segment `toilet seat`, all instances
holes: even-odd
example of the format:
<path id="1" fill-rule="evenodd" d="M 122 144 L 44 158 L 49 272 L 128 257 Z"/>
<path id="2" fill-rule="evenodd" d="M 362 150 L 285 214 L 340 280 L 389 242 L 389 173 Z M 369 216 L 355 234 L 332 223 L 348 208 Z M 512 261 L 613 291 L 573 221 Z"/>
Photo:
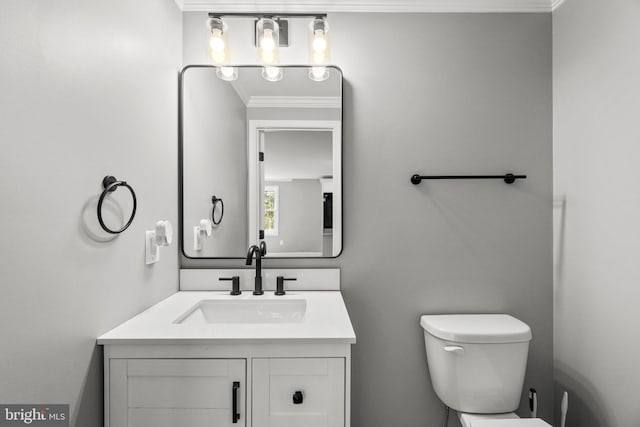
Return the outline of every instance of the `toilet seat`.
<path id="1" fill-rule="evenodd" d="M 522 419 L 483 420 L 472 423 L 470 427 L 536 427 L 551 427 L 550 425 L 541 419 L 537 418 L 520 418 Z"/>
<path id="2" fill-rule="evenodd" d="M 515 413 L 497 414 L 478 414 L 460 413 L 459 418 L 463 427 L 552 427 L 540 418 L 519 418 Z"/>

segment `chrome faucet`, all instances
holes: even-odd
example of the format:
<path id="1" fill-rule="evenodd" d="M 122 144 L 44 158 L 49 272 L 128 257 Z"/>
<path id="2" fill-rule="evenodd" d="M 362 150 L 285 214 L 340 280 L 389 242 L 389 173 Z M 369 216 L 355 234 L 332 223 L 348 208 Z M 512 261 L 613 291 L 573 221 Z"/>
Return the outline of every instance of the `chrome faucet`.
<path id="1" fill-rule="evenodd" d="M 255 286 L 254 290 L 253 295 L 263 295 L 264 293 L 262 286 L 262 264 L 261 266 L 262 257 L 267 254 L 267 249 L 266 244 L 263 240 L 258 247 L 258 245 L 253 245 L 249 247 L 246 260 L 246 265 L 252 265 L 254 255 L 256 259 L 256 265 Z"/>

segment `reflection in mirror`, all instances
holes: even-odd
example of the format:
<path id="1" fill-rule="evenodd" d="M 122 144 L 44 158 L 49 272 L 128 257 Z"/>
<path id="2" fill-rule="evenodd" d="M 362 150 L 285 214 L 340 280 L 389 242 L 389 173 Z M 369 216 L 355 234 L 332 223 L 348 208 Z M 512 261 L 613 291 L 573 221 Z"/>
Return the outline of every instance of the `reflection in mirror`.
<path id="1" fill-rule="evenodd" d="M 325 202 L 325 194 L 332 196 L 333 167 L 332 134 L 331 130 L 288 130 L 264 131 L 264 151 L 265 155 L 263 189 L 264 239 L 269 249 L 268 256 L 333 256 L 332 234 L 332 210 L 325 216 Z"/>
<path id="2" fill-rule="evenodd" d="M 230 82 L 217 78 L 215 66 L 191 66 L 184 69 L 181 75 L 181 168 L 182 244 L 184 256 L 195 258 L 244 258 L 249 246 L 264 240 L 268 247 L 267 257 L 334 257 L 340 254 L 342 246 L 342 173 L 341 158 L 342 76 L 339 69 L 328 67 L 329 79 L 320 82 L 309 79 L 310 67 L 282 67 L 284 78 L 276 83 L 262 79 L 262 66 L 238 67 L 238 79 Z M 213 195 L 224 202 L 224 219 L 217 224 L 220 206 L 212 206 Z"/>

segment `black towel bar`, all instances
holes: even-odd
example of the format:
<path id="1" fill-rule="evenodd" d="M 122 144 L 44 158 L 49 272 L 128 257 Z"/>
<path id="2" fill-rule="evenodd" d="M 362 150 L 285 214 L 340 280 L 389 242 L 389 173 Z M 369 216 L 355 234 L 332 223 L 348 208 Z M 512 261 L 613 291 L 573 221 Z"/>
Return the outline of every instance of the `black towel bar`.
<path id="1" fill-rule="evenodd" d="M 503 175 L 448 175 L 425 176 L 414 174 L 411 178 L 411 182 L 415 185 L 420 184 L 423 179 L 437 180 L 450 179 L 502 179 L 505 183 L 510 184 L 514 183 L 518 179 L 526 179 L 528 175 L 517 175 L 508 173 Z"/>

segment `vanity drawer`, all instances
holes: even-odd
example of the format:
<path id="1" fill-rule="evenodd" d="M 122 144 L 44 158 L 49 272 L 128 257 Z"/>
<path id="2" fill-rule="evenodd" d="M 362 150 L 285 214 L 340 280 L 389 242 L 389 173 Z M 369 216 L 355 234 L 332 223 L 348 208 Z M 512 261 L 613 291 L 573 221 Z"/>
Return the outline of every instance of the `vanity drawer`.
<path id="1" fill-rule="evenodd" d="M 209 427 L 213 425 L 221 427 L 244 427 L 246 423 L 245 401 L 246 389 L 246 363 L 244 359 L 112 359 L 111 363 L 110 380 L 110 427 Z M 240 419 L 234 418 L 233 413 L 240 414 Z"/>
<path id="2" fill-rule="evenodd" d="M 289 427 L 293 426 L 316 427 L 341 427 L 345 425 L 345 358 L 256 358 L 252 364 L 252 398 L 253 420 L 252 427 Z"/>

